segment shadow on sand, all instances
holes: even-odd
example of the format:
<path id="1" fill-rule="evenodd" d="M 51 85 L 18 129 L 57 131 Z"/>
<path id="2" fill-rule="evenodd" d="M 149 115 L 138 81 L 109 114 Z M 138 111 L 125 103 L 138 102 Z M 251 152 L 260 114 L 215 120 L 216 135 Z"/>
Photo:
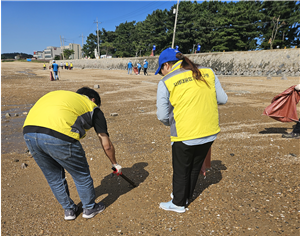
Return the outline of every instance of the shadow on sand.
<path id="1" fill-rule="evenodd" d="M 95 187 L 96 199 L 102 195 L 107 195 L 102 201 L 107 208 L 112 204 L 122 195 L 127 193 L 133 189 L 133 187 L 121 177 L 114 174 L 110 174 L 105 176 L 98 187 Z M 203 191 L 211 185 L 216 184 L 221 181 L 222 177 L 221 170 L 227 170 L 226 166 L 219 160 L 212 160 L 211 163 L 211 167 L 206 173 L 206 177 L 199 175 L 198 181 L 194 191 L 193 199 L 190 199 L 190 203 L 194 201 Z M 149 172 L 144 169 L 149 164 L 145 162 L 135 163 L 131 168 L 122 168 L 122 173 L 127 177 L 134 182 L 136 186 L 145 181 L 148 176 L 149 176 Z M 83 207 L 81 202 L 77 205 L 81 208 Z M 79 214 L 82 210 L 78 212 Z"/>
<path id="2" fill-rule="evenodd" d="M 121 177 L 114 174 L 108 174 L 110 175 L 105 176 L 101 182 L 101 184 L 95 188 L 96 199 L 102 195 L 107 195 L 101 202 L 105 203 L 106 208 L 108 207 L 116 201 L 121 195 L 125 194 L 133 189 L 133 187 Z M 131 168 L 122 168 L 122 173 L 128 178 L 134 182 L 136 186 L 145 181 L 149 174 L 144 168 L 149 164 L 145 162 L 135 163 Z M 77 205 L 81 208 L 82 208 L 82 204 L 81 202 Z"/>
<path id="3" fill-rule="evenodd" d="M 271 128 L 265 128 L 265 130 L 258 132 L 261 134 L 286 134 L 287 132 L 287 128 L 269 127 Z"/>
<path id="4" fill-rule="evenodd" d="M 206 176 L 204 177 L 203 175 L 199 175 L 198 179 L 197 184 L 194 191 L 193 197 L 194 198 L 190 199 L 190 203 L 194 201 L 203 191 L 211 185 L 216 184 L 220 182 L 222 178 L 222 175 L 221 170 L 225 170 L 227 169 L 225 165 L 219 160 L 215 160 L 211 161 L 211 166 L 210 170 L 206 172 Z"/>

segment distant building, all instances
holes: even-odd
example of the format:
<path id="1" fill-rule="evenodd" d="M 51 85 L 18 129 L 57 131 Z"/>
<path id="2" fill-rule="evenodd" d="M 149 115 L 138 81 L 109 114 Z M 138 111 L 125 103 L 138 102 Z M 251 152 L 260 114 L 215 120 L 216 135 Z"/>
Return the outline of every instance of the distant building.
<path id="1" fill-rule="evenodd" d="M 74 54 L 71 55 L 69 59 L 81 59 L 82 57 L 82 52 L 81 47 L 79 44 L 75 44 L 71 43 L 67 46 L 58 47 L 50 46 L 49 46 L 43 51 L 34 51 L 34 53 L 33 57 L 34 57 L 39 60 L 52 60 L 56 57 L 54 56 L 61 56 L 62 53 L 64 49 L 74 50 Z M 66 57 L 65 59 L 67 59 Z"/>
<path id="2" fill-rule="evenodd" d="M 34 51 L 34 53 L 33 57 L 34 57 L 39 60 L 39 59 L 42 60 L 52 60 L 56 57 L 54 56 L 60 56 L 61 52 L 61 48 L 59 47 L 49 46 L 43 51 Z"/>
<path id="3" fill-rule="evenodd" d="M 61 50 L 66 49 L 73 50 L 74 52 L 75 53 L 71 55 L 68 59 L 82 59 L 82 50 L 80 44 L 75 44 L 71 43 L 67 46 L 62 46 L 61 48 L 63 49 Z M 67 59 L 66 57 L 65 59 Z"/>
<path id="4" fill-rule="evenodd" d="M 16 55 L 14 58 L 17 60 L 21 59 L 25 59 L 28 58 L 29 55 L 31 59 L 32 56 L 31 55 L 25 54 L 19 53 L 21 54 Z"/>
<path id="5" fill-rule="evenodd" d="M 39 60 L 40 58 L 40 60 L 44 59 L 44 52 L 42 51 L 34 51 L 33 55 L 34 53 L 34 55 L 32 56 Z"/>
<path id="6" fill-rule="evenodd" d="M 55 58 L 55 56 L 60 56 L 61 52 L 61 48 L 59 47 L 48 46 L 44 51 L 44 59 L 49 60 L 51 60 Z"/>

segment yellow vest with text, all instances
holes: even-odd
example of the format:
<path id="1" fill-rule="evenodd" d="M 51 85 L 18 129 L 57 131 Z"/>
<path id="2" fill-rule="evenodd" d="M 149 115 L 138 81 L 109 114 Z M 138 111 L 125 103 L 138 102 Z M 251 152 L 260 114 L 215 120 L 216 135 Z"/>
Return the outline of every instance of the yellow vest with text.
<path id="1" fill-rule="evenodd" d="M 209 68 L 198 67 L 203 77 L 206 81 L 208 85 L 203 81 L 198 81 L 193 78 L 191 70 L 186 70 L 179 68 L 182 61 L 179 61 L 172 67 L 172 71 L 162 78 L 170 94 L 169 101 L 170 102 L 169 109 L 169 117 L 171 132 L 171 142 L 183 141 L 200 138 L 216 134 L 220 131 L 218 109 L 215 86 L 215 77 L 213 71 Z"/>
<path id="2" fill-rule="evenodd" d="M 57 90 L 49 93 L 40 98 L 36 103 L 31 109 L 28 114 L 23 127 L 28 126 L 35 126 L 47 128 L 58 132 L 68 136 L 74 139 L 78 140 L 86 136 L 86 131 L 92 127 L 92 120 L 94 109 L 98 108 L 96 104 L 90 100 L 87 96 L 76 93 L 71 91 Z"/>

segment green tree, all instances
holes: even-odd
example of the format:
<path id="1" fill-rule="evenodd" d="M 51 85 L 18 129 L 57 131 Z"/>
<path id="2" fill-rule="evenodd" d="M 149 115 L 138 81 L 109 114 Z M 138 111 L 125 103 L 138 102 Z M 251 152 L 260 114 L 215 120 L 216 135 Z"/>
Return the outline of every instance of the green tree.
<path id="1" fill-rule="evenodd" d="M 261 36 L 261 42 L 260 48 L 265 49 L 269 49 L 271 45 L 275 47 L 279 46 L 280 48 L 287 47 L 295 46 L 299 46 L 300 28 L 300 5 L 299 1 L 264 1 L 262 11 L 265 16 L 265 21 L 262 27 L 263 32 Z M 276 37 L 272 38 L 272 32 L 277 29 Z"/>
<path id="2" fill-rule="evenodd" d="M 215 39 L 211 40 L 214 42 L 213 50 L 214 49 L 218 51 L 227 50 L 232 51 L 251 50 L 255 50 L 258 45 L 257 41 L 260 34 L 260 30 L 258 28 L 260 21 L 264 14 L 260 13 L 261 6 L 261 2 L 245 1 L 235 2 L 226 2 L 218 3 L 222 5 L 218 10 L 219 15 L 216 21 L 218 25 L 215 29 L 216 29 Z"/>
<path id="3" fill-rule="evenodd" d="M 114 39 L 115 41 L 116 35 L 114 31 L 106 31 L 103 27 L 102 30 L 100 37 L 100 46 L 105 52 L 107 56 L 109 54 L 114 55 L 115 51 L 115 48 L 113 44 Z"/>
<path id="4" fill-rule="evenodd" d="M 170 21 L 169 12 L 166 10 L 157 10 L 150 14 L 148 15 L 143 23 L 142 23 L 140 28 L 138 32 L 139 32 L 139 39 L 141 38 L 142 39 L 141 46 L 142 49 L 147 56 L 151 54 L 154 43 L 156 46 L 156 52 L 159 53 L 166 48 L 171 46 L 172 41 L 168 41 L 170 40 L 170 35 L 168 27 Z"/>
<path id="5" fill-rule="evenodd" d="M 86 42 L 87 43 L 83 45 L 82 51 L 83 51 L 85 56 L 92 58 L 95 58 L 94 54 L 94 50 L 97 49 L 97 35 L 95 35 L 91 33 L 87 38 Z"/>
<path id="6" fill-rule="evenodd" d="M 113 43 L 107 42 L 103 42 L 105 43 L 101 43 L 101 48 L 105 51 L 106 57 L 108 55 L 110 50 L 113 49 L 114 49 Z"/>
<path id="7" fill-rule="evenodd" d="M 196 4 L 193 3 L 189 1 L 187 2 L 180 2 L 178 12 L 177 24 L 175 37 L 174 44 L 174 48 L 177 44 L 179 48 L 179 50 L 183 53 L 189 53 L 191 52 L 193 48 L 193 44 L 195 44 L 194 35 L 195 37 L 195 30 L 194 26 L 195 22 L 194 22 L 197 14 L 196 9 Z M 170 33 L 171 33 L 171 38 L 173 39 L 173 28 Z M 172 16 L 175 17 L 175 14 Z"/>
<path id="8" fill-rule="evenodd" d="M 120 25 L 116 27 L 116 32 L 115 30 L 116 37 L 113 43 L 116 49 L 115 56 L 120 57 L 129 57 L 134 56 L 135 51 L 134 46 L 132 43 L 134 41 L 135 29 L 135 21 L 129 22 L 126 21 L 125 23 L 121 23 Z"/>
<path id="9" fill-rule="evenodd" d="M 147 38 L 145 33 L 144 35 L 143 29 L 144 31 L 144 23 L 142 22 L 137 22 L 135 26 L 135 29 L 137 37 L 135 40 L 135 41 L 132 42 L 134 47 L 134 56 L 140 56 L 144 55 L 145 49 L 146 48 L 144 44 L 144 43 Z"/>
<path id="10" fill-rule="evenodd" d="M 201 52 L 217 51 L 234 51 L 264 49 L 270 48 L 269 39 L 273 37 L 272 43 L 276 46 L 284 47 L 299 46 L 300 36 L 300 14 L 299 1 L 240 1 L 234 2 L 212 1 L 197 2 L 185 1 L 180 1 L 179 6 L 177 24 L 175 38 L 175 45 L 179 45 L 179 50 L 184 53 L 190 53 L 198 43 L 201 45 Z M 100 42 L 100 47 L 106 54 L 110 53 L 118 57 L 130 57 L 142 55 L 150 56 L 153 44 L 156 44 L 156 51 L 157 55 L 163 50 L 171 46 L 172 44 L 175 15 L 173 11 L 177 4 L 175 4 L 168 10 L 156 10 L 149 14 L 144 21 L 136 22 L 135 21 L 122 23 L 113 31 L 99 30 Z M 86 55 L 94 59 L 94 51 L 97 46 L 97 34 L 90 34 L 82 49 Z M 279 19 L 277 23 L 272 21 L 272 19 Z"/>
<path id="11" fill-rule="evenodd" d="M 193 31 L 194 44 L 198 44 L 198 42 L 201 46 L 201 52 L 215 51 L 219 50 L 212 48 L 217 44 L 216 39 L 216 29 L 217 31 L 216 22 L 216 15 L 218 12 L 216 2 L 212 2 L 210 1 L 208 2 L 206 1 L 200 4 L 194 2 L 196 15 L 194 15 L 193 23 L 192 27 Z"/>
<path id="12" fill-rule="evenodd" d="M 73 53 L 74 55 L 74 50 L 66 49 L 64 49 L 63 52 L 65 58 L 68 59 L 69 59 L 69 58 Z"/>

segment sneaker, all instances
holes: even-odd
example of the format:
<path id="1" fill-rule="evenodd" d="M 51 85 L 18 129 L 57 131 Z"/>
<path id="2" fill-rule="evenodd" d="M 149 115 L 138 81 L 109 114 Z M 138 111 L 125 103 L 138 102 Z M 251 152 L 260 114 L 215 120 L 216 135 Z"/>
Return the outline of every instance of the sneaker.
<path id="1" fill-rule="evenodd" d="M 75 209 L 65 209 L 64 214 L 65 214 L 64 219 L 67 220 L 74 220 L 76 217 L 76 213 L 78 210 L 79 209 L 77 205 L 75 205 Z"/>
<path id="2" fill-rule="evenodd" d="M 92 218 L 96 215 L 101 212 L 105 209 L 105 205 L 104 204 L 100 202 L 101 203 L 97 203 L 93 206 L 95 207 L 91 209 L 83 209 L 83 215 L 82 217 L 87 219 Z"/>
<path id="3" fill-rule="evenodd" d="M 184 206 L 176 206 L 176 205 L 172 203 L 172 200 L 168 202 L 164 202 L 160 203 L 160 208 L 164 210 L 177 212 L 178 213 L 184 213 L 186 211 Z"/>
<path id="4" fill-rule="evenodd" d="M 174 197 L 173 192 L 171 192 L 170 196 L 173 200 Z M 186 205 L 188 205 L 188 199 L 186 199 Z"/>
<path id="5" fill-rule="evenodd" d="M 292 138 L 299 139 L 300 137 L 300 133 L 295 133 L 291 132 L 291 133 L 284 134 L 283 133 L 282 138 Z"/>

